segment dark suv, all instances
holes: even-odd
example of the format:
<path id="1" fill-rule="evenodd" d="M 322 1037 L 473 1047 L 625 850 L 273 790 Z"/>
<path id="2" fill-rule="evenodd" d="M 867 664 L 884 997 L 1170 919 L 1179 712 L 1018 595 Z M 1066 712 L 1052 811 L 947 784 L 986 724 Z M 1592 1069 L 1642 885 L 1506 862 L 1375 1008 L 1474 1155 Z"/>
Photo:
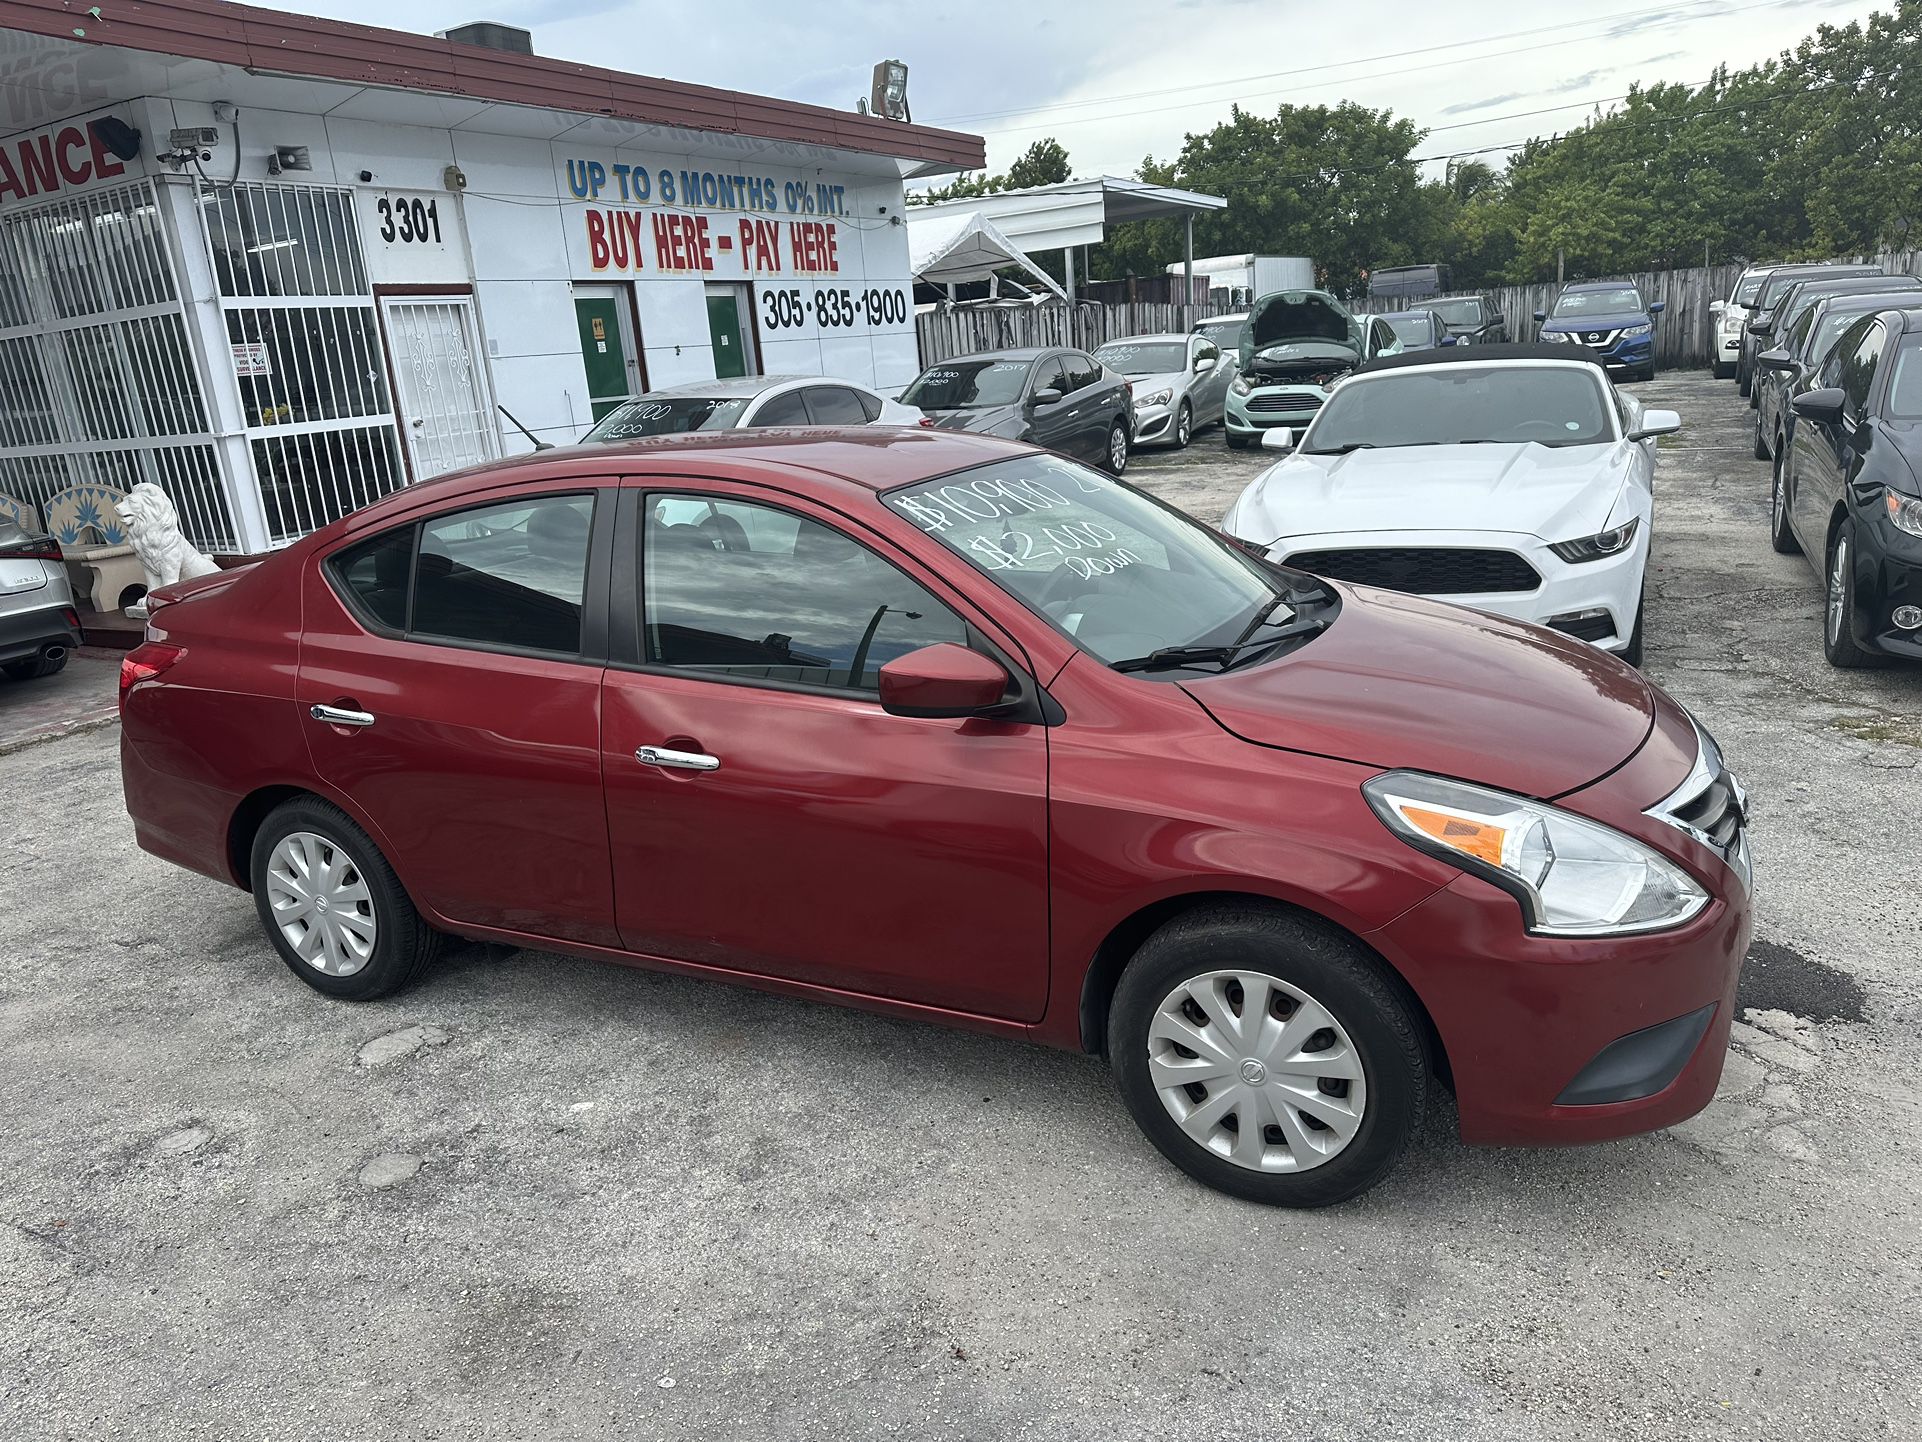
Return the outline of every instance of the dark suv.
<path id="1" fill-rule="evenodd" d="M 1421 302 L 1422 308 L 1432 310 L 1441 316 L 1454 343 L 1492 344 L 1505 342 L 1508 338 L 1505 319 L 1492 298 L 1485 295 L 1458 295 L 1431 299 Z"/>
<path id="2" fill-rule="evenodd" d="M 1025 441 L 1098 464 L 1117 476 L 1126 469 L 1133 432 L 1132 390 L 1127 380 L 1082 351 L 1050 348 L 1028 348 L 962 356 L 941 361 L 926 369 L 899 397 L 903 404 L 920 408 L 938 428 L 987 433 Z"/>

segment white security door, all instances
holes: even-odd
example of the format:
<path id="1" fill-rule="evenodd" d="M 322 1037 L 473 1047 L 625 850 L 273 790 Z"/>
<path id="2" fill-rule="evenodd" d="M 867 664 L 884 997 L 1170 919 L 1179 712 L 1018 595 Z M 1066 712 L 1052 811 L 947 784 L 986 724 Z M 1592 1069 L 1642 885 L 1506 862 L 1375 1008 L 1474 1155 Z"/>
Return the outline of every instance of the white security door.
<path id="1" fill-rule="evenodd" d="M 479 351 L 478 332 L 472 298 L 467 296 L 382 297 L 381 308 L 399 406 L 398 428 L 406 444 L 414 480 L 418 481 L 499 457 L 498 439 Z"/>

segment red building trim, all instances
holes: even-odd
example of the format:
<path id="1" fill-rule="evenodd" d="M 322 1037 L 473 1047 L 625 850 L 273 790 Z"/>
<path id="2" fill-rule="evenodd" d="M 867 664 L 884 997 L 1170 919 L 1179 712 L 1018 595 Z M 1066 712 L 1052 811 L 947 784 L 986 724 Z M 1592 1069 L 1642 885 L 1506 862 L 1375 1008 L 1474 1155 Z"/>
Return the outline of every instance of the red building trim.
<path id="1" fill-rule="evenodd" d="M 692 84 L 639 76 L 543 57 L 519 56 L 441 39 L 212 0 L 114 0 L 96 21 L 82 0 L 0 0 L 0 29 L 13 29 L 72 43 L 122 48 L 321 80 L 422 91 L 655 124 L 824 146 L 968 169 L 985 167 L 985 144 L 979 136 Z"/>

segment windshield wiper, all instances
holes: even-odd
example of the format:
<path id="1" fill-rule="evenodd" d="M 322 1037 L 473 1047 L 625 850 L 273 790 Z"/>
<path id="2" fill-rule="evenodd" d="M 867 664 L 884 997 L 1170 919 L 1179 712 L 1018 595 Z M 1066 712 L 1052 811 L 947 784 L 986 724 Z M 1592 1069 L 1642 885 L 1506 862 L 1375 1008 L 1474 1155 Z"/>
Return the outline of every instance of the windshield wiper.
<path id="1" fill-rule="evenodd" d="M 1376 443 L 1364 441 L 1355 441 L 1328 448 L 1319 448 L 1305 453 L 1317 455 L 1344 455 L 1362 449 L 1377 448 Z"/>
<path id="2" fill-rule="evenodd" d="M 1227 664 L 1243 651 L 1266 650 L 1286 640 L 1315 633 L 1329 625 L 1332 619 L 1323 592 L 1321 596 L 1299 594 L 1278 596 L 1261 608 L 1235 640 L 1226 644 L 1164 647 L 1148 654 L 1111 663 L 1111 669 L 1122 672 L 1168 669 L 1199 664 L 1217 663 L 1227 669 Z M 1297 608 L 1294 616 L 1259 639 L 1249 639 L 1265 625 L 1273 611 L 1286 603 Z"/>

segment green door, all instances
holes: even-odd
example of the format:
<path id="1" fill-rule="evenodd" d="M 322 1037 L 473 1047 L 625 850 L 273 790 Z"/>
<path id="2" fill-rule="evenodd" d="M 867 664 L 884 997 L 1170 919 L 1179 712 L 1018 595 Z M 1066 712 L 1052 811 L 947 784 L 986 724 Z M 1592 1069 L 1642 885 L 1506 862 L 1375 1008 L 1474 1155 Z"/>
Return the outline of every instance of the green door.
<path id="1" fill-rule="evenodd" d="M 738 297 L 732 294 L 708 294 L 706 299 L 717 379 L 747 375 L 747 358 L 743 348 Z"/>
<path id="2" fill-rule="evenodd" d="M 615 299 L 610 297 L 576 298 L 575 304 L 593 421 L 597 422 L 627 398 L 629 393 L 628 371 Z"/>

